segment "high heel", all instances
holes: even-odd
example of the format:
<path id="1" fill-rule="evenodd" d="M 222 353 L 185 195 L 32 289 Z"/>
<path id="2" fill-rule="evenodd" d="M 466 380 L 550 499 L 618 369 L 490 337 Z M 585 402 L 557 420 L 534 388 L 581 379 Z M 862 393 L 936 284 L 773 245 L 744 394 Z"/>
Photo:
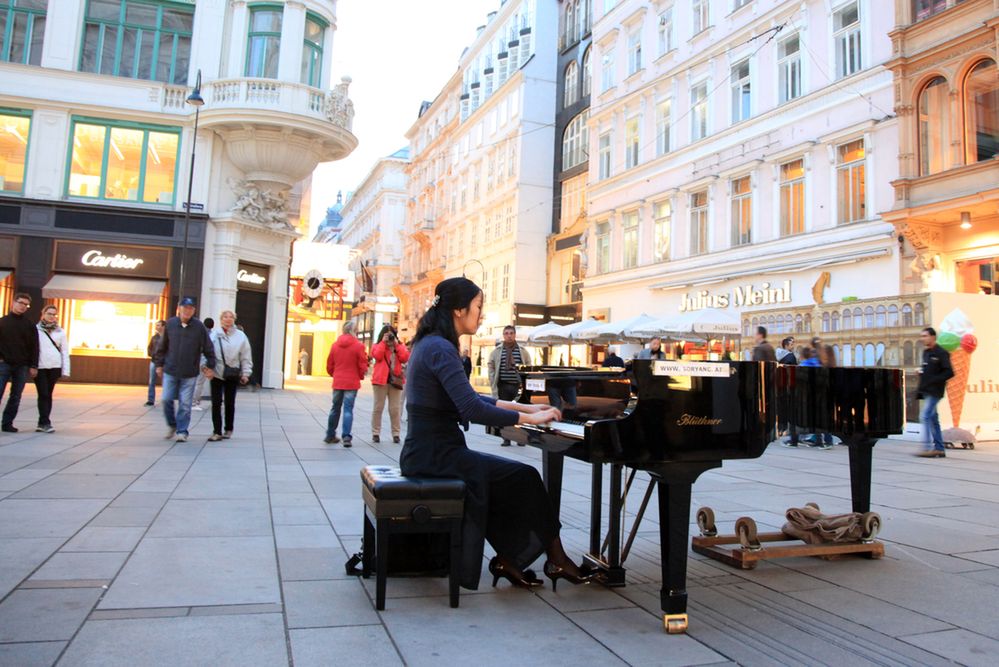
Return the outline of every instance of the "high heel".
<path id="1" fill-rule="evenodd" d="M 488 568 L 493 577 L 492 587 L 496 588 L 498 582 L 501 577 L 507 579 L 513 586 L 529 589 L 542 586 L 544 582 L 536 576 L 532 570 L 526 570 L 521 573 L 518 573 L 509 568 L 499 561 L 498 557 L 495 557 L 490 560 Z"/>
<path id="2" fill-rule="evenodd" d="M 571 573 L 564 568 L 555 564 L 550 561 L 546 561 L 544 567 L 544 574 L 551 580 L 553 592 L 556 592 L 557 580 L 564 579 L 573 585 L 588 584 L 596 578 L 597 574 L 596 572 L 580 569 L 580 574 L 576 575 Z"/>

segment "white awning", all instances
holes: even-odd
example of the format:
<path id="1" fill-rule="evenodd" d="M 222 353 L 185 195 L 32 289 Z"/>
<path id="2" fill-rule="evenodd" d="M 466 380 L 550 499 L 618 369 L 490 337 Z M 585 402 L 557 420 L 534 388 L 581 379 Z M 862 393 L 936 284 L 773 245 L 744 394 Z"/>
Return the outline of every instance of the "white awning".
<path id="1" fill-rule="evenodd" d="M 144 303 L 155 303 L 159 301 L 166 285 L 165 281 L 145 279 L 55 274 L 42 289 L 43 298 L 54 298 Z"/>

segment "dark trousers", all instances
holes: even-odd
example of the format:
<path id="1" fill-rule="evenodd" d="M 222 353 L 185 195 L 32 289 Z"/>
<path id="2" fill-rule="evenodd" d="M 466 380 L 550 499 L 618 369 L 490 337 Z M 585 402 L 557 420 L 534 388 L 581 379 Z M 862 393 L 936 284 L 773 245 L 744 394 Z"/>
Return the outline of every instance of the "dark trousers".
<path id="1" fill-rule="evenodd" d="M 517 383 L 500 381 L 497 385 L 497 396 L 498 400 L 502 400 L 511 401 L 515 400 L 520 390 L 520 384 L 518 381 Z M 501 444 L 504 446 L 508 446 L 511 442 L 504 438 Z"/>
<path id="2" fill-rule="evenodd" d="M 225 408 L 224 431 L 234 431 L 233 427 L 236 395 L 239 384 L 239 378 L 225 379 L 212 378 L 211 383 L 211 402 L 213 429 L 214 434 L 222 435 L 223 429 L 222 405 L 224 400 Z"/>
<path id="3" fill-rule="evenodd" d="M 51 425 L 50 416 L 52 405 L 52 398 L 55 386 L 62 375 L 62 368 L 51 368 L 49 369 L 38 369 L 37 376 L 34 380 L 37 392 L 38 422 L 38 426 L 42 427 Z"/>
<path id="4" fill-rule="evenodd" d="M 13 426 L 13 422 L 17 415 L 24 386 L 29 374 L 29 367 L 25 365 L 12 365 L 0 360 L 0 402 L 2 402 L 7 385 L 10 384 L 10 394 L 2 416 L 2 427 L 6 428 Z"/>

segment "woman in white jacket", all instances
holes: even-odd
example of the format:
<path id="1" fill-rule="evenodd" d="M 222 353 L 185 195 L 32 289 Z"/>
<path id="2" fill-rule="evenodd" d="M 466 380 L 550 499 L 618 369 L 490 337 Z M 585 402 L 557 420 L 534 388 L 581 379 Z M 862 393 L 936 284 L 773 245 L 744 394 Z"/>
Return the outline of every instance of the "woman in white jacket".
<path id="1" fill-rule="evenodd" d="M 250 344 L 246 335 L 235 326 L 236 314 L 229 309 L 221 313 L 218 327 L 213 338 L 217 363 L 211 385 L 213 434 L 207 439 L 212 442 L 230 438 L 233 431 L 236 393 L 239 385 L 248 383 L 253 367 Z M 222 409 L 223 399 L 225 404 L 224 432 Z"/>
<path id="2" fill-rule="evenodd" d="M 39 353 L 38 372 L 34 380 L 37 392 L 38 424 L 36 431 L 50 433 L 55 431 L 50 420 L 54 388 L 60 377 L 70 377 L 70 361 L 69 348 L 65 332 L 57 323 L 58 310 L 53 304 L 43 308 L 40 322 L 37 326 L 39 342 Z"/>

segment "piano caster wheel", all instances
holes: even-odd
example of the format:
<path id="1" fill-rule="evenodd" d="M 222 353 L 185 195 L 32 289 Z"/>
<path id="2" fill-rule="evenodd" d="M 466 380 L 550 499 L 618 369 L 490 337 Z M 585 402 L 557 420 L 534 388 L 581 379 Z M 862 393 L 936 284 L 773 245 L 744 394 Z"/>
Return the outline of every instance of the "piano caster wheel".
<path id="1" fill-rule="evenodd" d="M 757 551 L 763 549 L 759 541 L 757 527 L 755 521 L 749 517 L 740 517 L 735 524 L 735 530 L 743 549 L 753 551 Z"/>
<path id="2" fill-rule="evenodd" d="M 688 627 L 688 618 L 687 614 L 665 614 L 663 617 L 665 631 L 669 634 L 680 634 L 685 633 Z"/>
<path id="3" fill-rule="evenodd" d="M 820 511 L 820 510 L 819 506 L 815 503 L 813 502 L 809 502 L 804 505 L 807 507 L 811 507 L 815 509 L 816 511 Z"/>
<path id="4" fill-rule="evenodd" d="M 881 524 L 881 518 L 876 512 L 865 512 L 861 518 L 863 532 L 861 538 L 861 543 L 872 543 L 880 530 Z"/>
<path id="5" fill-rule="evenodd" d="M 696 515 L 697 524 L 700 530 L 702 536 L 709 537 L 717 536 L 717 529 L 715 523 L 715 517 L 712 509 L 708 507 L 701 507 L 698 511 Z"/>

